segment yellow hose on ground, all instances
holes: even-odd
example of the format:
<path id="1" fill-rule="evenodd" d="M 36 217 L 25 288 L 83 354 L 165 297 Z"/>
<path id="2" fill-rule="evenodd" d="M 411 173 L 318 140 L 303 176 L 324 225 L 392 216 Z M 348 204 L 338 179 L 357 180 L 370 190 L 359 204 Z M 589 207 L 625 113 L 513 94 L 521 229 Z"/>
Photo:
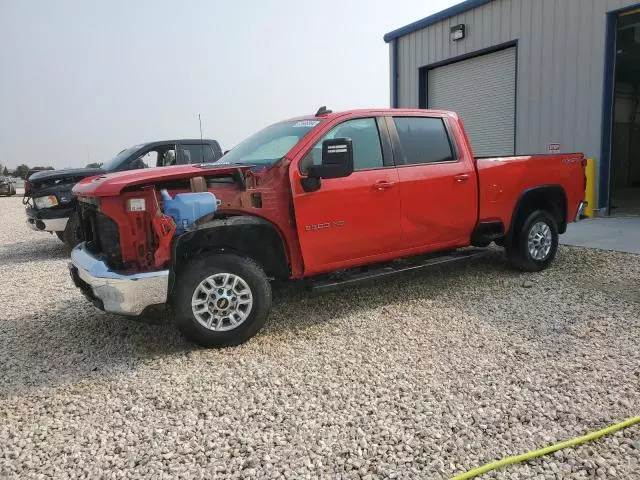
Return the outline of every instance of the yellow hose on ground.
<path id="1" fill-rule="evenodd" d="M 503 459 L 489 463 L 477 468 L 451 478 L 451 480 L 465 480 L 470 479 L 487 472 L 501 468 L 505 466 L 521 462 L 552 453 L 565 448 L 570 447 L 593 440 L 631 426 L 640 423 L 640 416 L 638 416 L 610 426 L 598 431 L 592 432 L 580 437 L 551 445 L 541 449 L 515 456 L 507 457 Z"/>

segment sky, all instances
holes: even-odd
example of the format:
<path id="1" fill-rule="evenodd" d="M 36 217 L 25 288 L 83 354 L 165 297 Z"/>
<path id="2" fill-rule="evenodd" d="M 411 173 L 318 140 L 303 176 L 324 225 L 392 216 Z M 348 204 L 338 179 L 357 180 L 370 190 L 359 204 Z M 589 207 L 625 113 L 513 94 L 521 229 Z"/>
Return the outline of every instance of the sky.
<path id="1" fill-rule="evenodd" d="M 451 6 L 461 0 L 326 0 L 313 2 L 289 0 L 137 0 L 133 2 L 126 0 L 0 0 L 0 163 L 14 169 L 17 165 L 67 167 L 110 160 L 121 149 L 146 141 L 199 137 L 198 112 L 202 118 L 203 137 L 217 139 L 226 150 L 265 125 L 293 116 L 314 113 L 323 104 L 334 110 L 389 106 L 389 47 L 382 38 L 385 33 Z"/>

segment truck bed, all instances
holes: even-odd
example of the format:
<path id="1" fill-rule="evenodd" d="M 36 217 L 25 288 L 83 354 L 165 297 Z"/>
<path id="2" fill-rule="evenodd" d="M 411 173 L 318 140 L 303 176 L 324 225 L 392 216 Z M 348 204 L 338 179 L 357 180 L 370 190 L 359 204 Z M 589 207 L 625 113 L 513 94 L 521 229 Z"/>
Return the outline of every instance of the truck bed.
<path id="1" fill-rule="evenodd" d="M 495 157 L 475 157 L 478 174 L 479 190 L 479 222 L 502 221 L 506 228 L 510 224 L 511 216 L 514 211 L 519 198 L 531 188 L 543 186 L 557 186 L 565 192 L 567 206 L 577 205 L 584 197 L 585 180 L 583 167 L 584 157 L 583 153 L 567 153 L 563 154 L 550 154 Z M 575 212 L 566 211 L 566 218 L 571 222 Z"/>

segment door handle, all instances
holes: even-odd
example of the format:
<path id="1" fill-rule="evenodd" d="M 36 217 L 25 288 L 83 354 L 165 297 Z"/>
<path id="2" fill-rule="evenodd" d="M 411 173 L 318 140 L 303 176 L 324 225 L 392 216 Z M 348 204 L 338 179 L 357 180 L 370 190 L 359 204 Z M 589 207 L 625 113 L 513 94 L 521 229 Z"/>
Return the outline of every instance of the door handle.
<path id="1" fill-rule="evenodd" d="M 454 178 L 455 182 L 460 183 L 462 183 L 468 181 L 470 177 L 469 174 L 465 174 L 467 173 L 463 174 L 459 174 L 454 176 Z"/>
<path id="2" fill-rule="evenodd" d="M 373 184 L 374 188 L 380 191 L 388 189 L 392 187 L 393 185 L 393 183 L 386 181 L 380 181 Z"/>

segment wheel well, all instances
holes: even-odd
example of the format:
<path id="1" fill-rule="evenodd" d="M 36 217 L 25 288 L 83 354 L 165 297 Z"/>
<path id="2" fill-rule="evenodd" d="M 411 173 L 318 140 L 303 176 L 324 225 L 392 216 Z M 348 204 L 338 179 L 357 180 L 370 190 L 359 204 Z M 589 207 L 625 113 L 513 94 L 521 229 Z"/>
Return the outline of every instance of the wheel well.
<path id="1" fill-rule="evenodd" d="M 176 240 L 172 247 L 172 271 L 178 272 L 187 261 L 202 254 L 209 252 L 227 252 L 249 257 L 258 263 L 265 272 L 267 276 L 282 279 L 289 277 L 289 266 L 285 250 L 284 241 L 274 225 L 267 221 L 258 217 L 246 216 L 234 216 L 223 219 L 216 219 L 199 226 L 197 230 L 185 233 Z"/>
<path id="2" fill-rule="evenodd" d="M 536 210 L 544 210 L 550 213 L 556 221 L 559 233 L 565 233 L 567 226 L 567 200 L 565 191 L 560 185 L 551 185 L 547 186 L 537 187 L 526 191 L 521 195 L 516 205 L 511 221 L 511 226 L 508 233 L 508 238 L 518 231 L 520 226 L 531 213 Z"/>

